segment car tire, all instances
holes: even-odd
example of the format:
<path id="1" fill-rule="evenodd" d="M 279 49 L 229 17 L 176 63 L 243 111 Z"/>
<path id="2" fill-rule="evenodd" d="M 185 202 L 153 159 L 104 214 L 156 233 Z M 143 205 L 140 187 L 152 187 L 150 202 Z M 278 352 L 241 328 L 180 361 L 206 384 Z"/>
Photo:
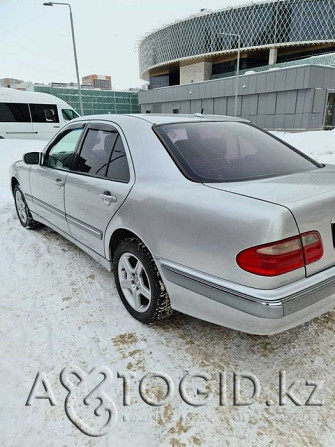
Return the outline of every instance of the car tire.
<path id="1" fill-rule="evenodd" d="M 35 229 L 41 226 L 41 224 L 33 219 L 26 201 L 24 195 L 21 190 L 19 184 L 16 184 L 13 190 L 14 199 L 17 215 L 22 226 L 27 229 Z"/>
<path id="2" fill-rule="evenodd" d="M 154 323 L 168 318 L 172 315 L 172 310 L 170 304 L 170 300 L 157 267 L 149 251 L 143 243 L 136 238 L 128 238 L 120 242 L 115 251 L 113 262 L 116 286 L 121 300 L 128 311 L 135 319 L 145 324 Z"/>

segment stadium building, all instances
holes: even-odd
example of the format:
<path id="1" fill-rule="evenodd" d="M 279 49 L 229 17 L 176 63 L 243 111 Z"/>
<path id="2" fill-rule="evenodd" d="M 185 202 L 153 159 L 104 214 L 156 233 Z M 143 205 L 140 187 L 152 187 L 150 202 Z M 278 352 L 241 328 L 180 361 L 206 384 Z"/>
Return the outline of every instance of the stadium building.
<path id="1" fill-rule="evenodd" d="M 314 128 L 331 127 L 335 125 L 334 101 L 335 85 L 335 0 L 266 0 L 215 11 L 203 10 L 198 14 L 165 26 L 145 36 L 139 43 L 139 54 L 140 76 L 149 82 L 149 90 L 140 92 L 139 101 L 143 112 L 193 113 L 204 109 L 204 113 L 223 113 L 232 114 L 234 100 L 237 63 L 239 59 L 238 100 L 238 114 L 269 128 Z"/>

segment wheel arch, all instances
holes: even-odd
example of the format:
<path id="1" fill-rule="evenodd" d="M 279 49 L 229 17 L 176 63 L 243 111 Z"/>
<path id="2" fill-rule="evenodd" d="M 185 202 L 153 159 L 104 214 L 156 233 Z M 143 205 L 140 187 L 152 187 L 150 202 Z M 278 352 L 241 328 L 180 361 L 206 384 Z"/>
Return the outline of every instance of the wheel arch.
<path id="1" fill-rule="evenodd" d="M 11 184 L 12 194 L 14 194 L 14 190 L 15 186 L 19 184 L 19 182 L 15 176 L 14 175 L 11 179 Z"/>
<path id="2" fill-rule="evenodd" d="M 142 238 L 132 231 L 128 229 L 124 228 L 117 228 L 113 233 L 110 239 L 109 246 L 109 256 L 111 261 L 113 261 L 115 250 L 122 240 L 133 237 L 141 241 L 146 247 L 149 251 L 152 257 L 153 255 L 150 249 L 147 244 Z"/>

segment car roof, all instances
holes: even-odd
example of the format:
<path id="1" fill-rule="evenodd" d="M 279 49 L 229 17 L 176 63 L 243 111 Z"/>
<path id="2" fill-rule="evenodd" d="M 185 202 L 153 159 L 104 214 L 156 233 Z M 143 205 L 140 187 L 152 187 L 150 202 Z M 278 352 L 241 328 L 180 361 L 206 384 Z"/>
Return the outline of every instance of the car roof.
<path id="1" fill-rule="evenodd" d="M 183 122 L 192 122 L 215 121 L 220 121 L 225 122 L 225 121 L 248 122 L 248 120 L 231 116 L 220 115 L 182 114 L 153 114 L 108 114 L 94 115 L 82 116 L 76 120 L 89 120 L 87 121 L 95 120 L 112 121 L 117 122 L 126 118 L 135 119 L 139 119 L 147 122 L 153 124 L 163 124 Z"/>
<path id="2" fill-rule="evenodd" d="M 28 91 L 24 91 L 8 88 L 0 87 L 0 102 L 28 103 L 35 104 L 33 103 L 44 104 L 57 104 L 65 106 L 68 108 L 73 109 L 70 105 L 61 99 L 53 95 L 45 93 L 39 92 Z"/>

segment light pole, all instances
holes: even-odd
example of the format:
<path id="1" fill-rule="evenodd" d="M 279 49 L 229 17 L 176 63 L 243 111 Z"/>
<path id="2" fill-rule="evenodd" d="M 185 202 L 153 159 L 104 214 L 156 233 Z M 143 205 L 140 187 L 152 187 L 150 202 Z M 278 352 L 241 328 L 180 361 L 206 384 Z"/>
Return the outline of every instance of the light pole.
<path id="1" fill-rule="evenodd" d="M 46 2 L 42 4 L 45 6 L 52 6 L 57 5 L 68 6 L 69 8 L 70 15 L 70 19 L 72 35 L 73 47 L 75 63 L 76 72 L 78 88 L 80 111 L 81 115 L 83 115 L 84 114 L 83 109 L 83 105 L 81 91 L 81 87 L 79 73 L 77 56 L 75 40 L 74 26 L 73 21 L 71 5 L 69 3 L 51 2 Z"/>
<path id="2" fill-rule="evenodd" d="M 274 40 L 272 50 L 270 47 L 269 60 L 269 65 L 275 65 L 277 62 L 277 57 L 278 47 L 277 43 L 278 39 L 278 24 L 279 4 L 279 0 L 277 0 L 276 5 L 275 15 L 274 34 Z"/>
<path id="3" fill-rule="evenodd" d="M 238 45 L 237 62 L 236 75 L 235 94 L 235 108 L 234 115 L 236 118 L 237 114 L 238 104 L 239 82 L 239 78 L 240 62 L 241 39 L 241 38 L 240 34 L 223 32 L 219 34 L 221 35 L 225 35 L 235 37 L 239 38 L 238 39 Z"/>

